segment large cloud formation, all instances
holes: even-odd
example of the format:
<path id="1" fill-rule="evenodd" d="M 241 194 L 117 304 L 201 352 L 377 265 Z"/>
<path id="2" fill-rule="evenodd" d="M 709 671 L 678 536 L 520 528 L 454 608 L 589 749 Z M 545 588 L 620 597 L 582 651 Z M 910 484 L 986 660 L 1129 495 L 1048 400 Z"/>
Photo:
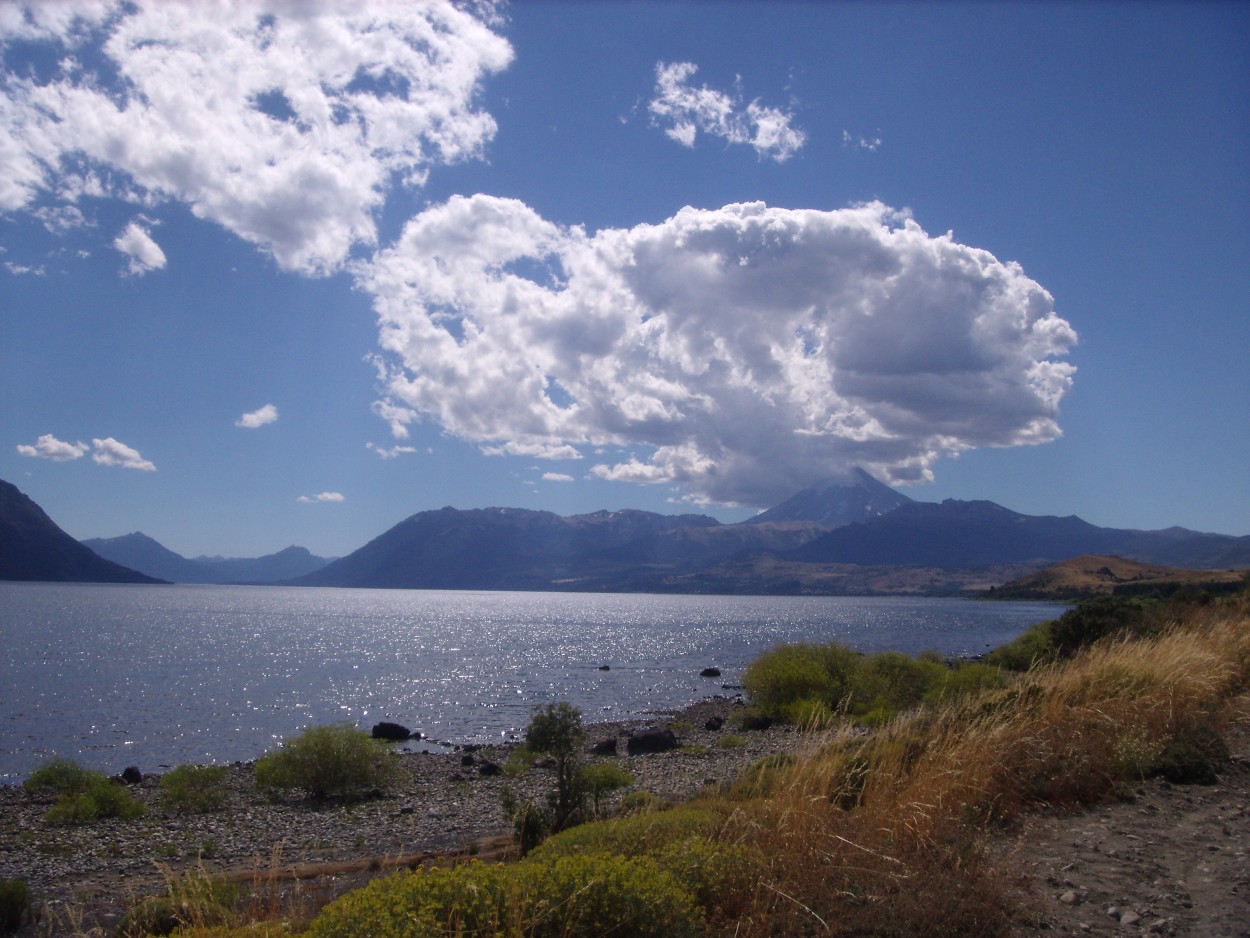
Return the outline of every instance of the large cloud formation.
<path id="1" fill-rule="evenodd" d="M 376 244 L 375 215 L 394 183 L 422 184 L 430 166 L 475 156 L 496 131 L 493 118 L 473 105 L 481 78 L 508 65 L 513 50 L 486 22 L 451 4 L 362 0 L 352 4 L 309 2 L 238 3 L 150 2 L 0 4 L 0 42 L 44 43 L 55 52 L 57 64 L 51 73 L 4 71 L 0 85 L 0 211 L 37 208 L 38 200 L 70 205 L 86 196 L 120 196 L 139 203 L 173 199 L 269 252 L 286 269 L 315 274 L 336 269 L 355 246 Z"/>
<path id="2" fill-rule="evenodd" d="M 398 242 L 356 270 L 361 286 L 372 293 L 380 320 L 387 398 L 377 407 L 401 437 L 407 424 L 424 416 L 489 451 L 569 458 L 588 448 L 615 448 L 620 455 L 591 468 L 602 478 L 680 484 L 694 499 L 764 506 L 844 467 L 861 464 L 894 483 L 928 479 L 935 460 L 974 447 L 1041 443 L 1060 436 L 1056 408 L 1071 382 L 1073 366 L 1055 360 L 1076 342 L 1075 332 L 1054 310 L 1051 296 L 1019 268 L 947 236 L 929 236 L 911 217 L 876 203 L 834 211 L 789 210 L 753 203 L 706 210 L 687 208 L 661 224 L 589 233 L 552 224 L 521 202 L 480 195 L 454 198 L 411 219 Z"/>

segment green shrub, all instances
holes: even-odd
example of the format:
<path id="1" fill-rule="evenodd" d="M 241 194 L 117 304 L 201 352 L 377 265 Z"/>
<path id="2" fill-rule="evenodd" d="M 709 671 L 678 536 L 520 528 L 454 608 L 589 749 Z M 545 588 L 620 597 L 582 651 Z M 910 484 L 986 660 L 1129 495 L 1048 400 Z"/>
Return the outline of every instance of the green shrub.
<path id="1" fill-rule="evenodd" d="M 1035 665 L 1046 663 L 1053 660 L 1055 656 L 1054 642 L 1051 630 L 1053 622 L 1047 621 L 1031 627 L 1011 642 L 991 650 L 984 658 L 986 664 L 1015 672 L 1026 672 Z"/>
<path id="2" fill-rule="evenodd" d="M 943 679 L 947 669 L 940 663 L 910 657 L 898 652 L 881 652 L 863 660 L 853 676 L 851 692 L 852 713 L 861 714 L 878 713 L 876 723 L 884 722 L 898 713 L 918 707 L 931 687 Z"/>
<path id="3" fill-rule="evenodd" d="M 743 737 L 735 734 L 727 734 L 720 736 L 717 740 L 717 745 L 723 748 L 727 748 L 732 749 L 745 747 L 746 741 Z"/>
<path id="4" fill-rule="evenodd" d="M 142 816 L 147 812 L 144 804 L 136 799 L 123 785 L 101 776 L 85 793 L 62 795 L 45 814 L 45 819 L 51 824 L 81 824 L 100 819 L 113 818 L 123 820 L 131 820 Z"/>
<path id="5" fill-rule="evenodd" d="M 374 740 L 366 733 L 349 724 L 310 727 L 258 760 L 255 765 L 255 780 L 259 788 L 271 790 L 301 790 L 315 798 L 339 797 L 345 799 L 357 799 L 378 791 L 386 791 L 398 783 L 402 773 L 396 754 L 383 743 Z"/>
<path id="6" fill-rule="evenodd" d="M 634 780 L 631 774 L 613 762 L 601 762 L 582 768 L 579 783 L 590 798 L 596 816 L 600 813 L 603 799 L 612 791 L 632 785 Z"/>
<path id="7" fill-rule="evenodd" d="M 204 813 L 224 808 L 229 800 L 229 792 L 226 786 L 228 770 L 225 766 L 193 765 L 181 765 L 162 776 L 160 780 L 163 801 L 170 807 L 185 813 Z"/>
<path id="8" fill-rule="evenodd" d="M 113 781 L 102 773 L 84 768 L 71 760 L 55 758 L 37 769 L 24 783 L 24 789 L 31 794 L 52 794 L 57 799 L 45 814 L 45 820 L 54 824 L 79 824 L 106 818 L 128 820 L 142 816 L 146 810 L 144 805 L 129 792 L 123 784 Z"/>
<path id="9" fill-rule="evenodd" d="M 561 857 L 550 863 L 523 862 L 512 866 L 489 865 L 473 862 L 450 868 L 431 868 L 380 879 L 328 905 L 309 927 L 308 938 L 354 938 L 362 934 L 377 938 L 430 938 L 447 935 L 525 935 L 534 938 L 596 938 L 608 934 L 681 938 L 698 935 L 702 917 L 678 882 L 650 859 L 599 855 Z"/>
<path id="10" fill-rule="evenodd" d="M 1 879 L 0 884 L 0 934 L 7 935 L 16 933 L 32 915 L 33 905 L 29 887 L 24 881 L 13 879 Z"/>
<path id="11" fill-rule="evenodd" d="M 549 827 L 556 832 L 578 820 L 585 799 L 580 762 L 580 749 L 585 736 L 580 710 L 564 701 L 535 708 L 525 734 L 525 746 L 529 751 L 548 754 L 555 762 L 556 786 L 549 796 L 549 804 L 552 812 Z"/>
<path id="12" fill-rule="evenodd" d="M 636 791 L 627 794 L 622 798 L 618 807 L 618 815 L 652 813 L 667 810 L 673 806 L 668 801 L 658 795 L 648 791 Z"/>
<path id="13" fill-rule="evenodd" d="M 783 719 L 787 707 L 801 701 L 820 700 L 836 710 L 850 694 L 854 677 L 862 656 L 847 647 L 836 644 L 820 645 L 797 643 L 769 649 L 751 662 L 743 676 L 743 684 L 756 707 L 772 717 Z"/>
<path id="14" fill-rule="evenodd" d="M 658 812 L 637 813 L 610 820 L 593 822 L 564 831 L 550 838 L 531 855 L 537 860 L 550 860 L 561 857 L 595 853 L 607 853 L 627 857 L 656 855 L 668 845 L 694 836 L 707 837 L 716 833 L 723 823 L 723 815 L 709 808 L 684 806 Z"/>
<path id="15" fill-rule="evenodd" d="M 671 873 L 687 890 L 696 904 L 711 917 L 732 919 L 745 911 L 765 867 L 763 854 L 757 849 L 738 844 L 719 844 L 700 837 L 688 837 L 665 846 L 658 856 L 661 867 Z"/>
<path id="16" fill-rule="evenodd" d="M 1081 648 L 1107 636 L 1124 634 L 1144 637 L 1153 631 L 1152 612 L 1157 604 L 1142 599 L 1099 596 L 1081 603 L 1053 622 L 1050 630 L 1055 653 L 1058 657 L 1069 657 Z"/>
<path id="17" fill-rule="evenodd" d="M 1153 772 L 1176 784 L 1216 784 L 1218 780 L 1217 770 L 1230 760 L 1230 751 L 1225 740 L 1212 725 L 1195 721 L 1186 721 L 1178 727 L 1163 748 Z"/>
<path id="18" fill-rule="evenodd" d="M 86 793 L 103 774 L 85 768 L 71 760 L 58 757 L 47 761 L 34 771 L 23 784 L 24 791 L 31 794 L 42 794 L 66 795 Z"/>

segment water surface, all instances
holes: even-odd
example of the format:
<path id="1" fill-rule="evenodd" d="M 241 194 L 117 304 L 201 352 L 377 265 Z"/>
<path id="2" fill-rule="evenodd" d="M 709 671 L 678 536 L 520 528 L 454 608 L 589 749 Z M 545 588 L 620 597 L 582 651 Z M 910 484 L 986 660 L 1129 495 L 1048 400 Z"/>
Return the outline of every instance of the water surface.
<path id="1" fill-rule="evenodd" d="M 500 740 L 524 727 L 534 704 L 566 699 L 582 709 L 588 721 L 610 720 L 686 704 L 737 683 L 746 664 L 760 651 L 784 641 L 840 641 L 861 649 L 972 655 L 1009 640 L 1033 623 L 1055 617 L 1060 608 L 1043 603 L 992 603 L 957 599 L 685 596 L 208 586 L 136 586 L 0 583 L 0 635 L 5 653 L 0 672 L 0 781 L 15 781 L 54 754 L 112 773 L 134 763 L 148 772 L 179 763 L 247 761 L 307 725 L 347 720 L 366 728 L 381 720 L 398 721 L 437 739 L 459 742 Z M 711 664 L 724 672 L 716 681 L 698 675 Z"/>

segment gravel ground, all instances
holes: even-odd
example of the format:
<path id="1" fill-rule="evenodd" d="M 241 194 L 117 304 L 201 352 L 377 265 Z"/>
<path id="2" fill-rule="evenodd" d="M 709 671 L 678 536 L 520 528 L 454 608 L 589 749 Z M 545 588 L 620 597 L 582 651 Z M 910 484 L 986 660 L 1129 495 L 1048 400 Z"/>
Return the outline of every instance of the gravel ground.
<path id="1" fill-rule="evenodd" d="M 341 881 L 333 893 L 352 885 L 351 872 L 408 863 L 432 853 L 498 851 L 511 827 L 500 802 L 505 786 L 522 798 L 540 801 L 553 784 L 551 771 L 539 768 L 512 778 L 482 773 L 484 763 L 506 764 L 510 748 L 488 747 L 472 752 L 421 754 L 420 743 L 399 744 L 406 777 L 399 789 L 384 797 L 349 805 L 270 800 L 254 790 L 250 763 L 229 767 L 230 805 L 222 811 L 190 815 L 170 812 L 161 805 L 158 775 L 149 776 L 131 790 L 148 805 L 148 815 L 136 821 L 102 821 L 74 827 L 51 826 L 42 819 L 49 802 L 36 800 L 15 787 L 0 788 L 0 877 L 25 880 L 36 898 L 50 910 L 48 918 L 68 921 L 85 915 L 88 925 L 77 930 L 90 933 L 90 925 L 109 926 L 140 896 L 162 892 L 170 875 L 189 868 L 257 877 L 276 871 L 288 876 L 318 865 Z M 663 754 L 627 756 L 623 737 L 613 760 L 633 776 L 635 785 L 614 795 L 643 790 L 675 802 L 692 796 L 705 785 L 733 781 L 744 767 L 761 756 L 793 747 L 798 737 L 786 727 L 738 733 L 728 720 L 744 704 L 739 697 L 716 697 L 674 713 L 656 713 L 645 719 L 587 726 L 587 746 L 646 727 L 673 724 L 683 748 Z M 726 720 L 724 730 L 710 731 L 704 727 L 713 716 Z M 733 733 L 744 745 L 724 746 L 720 740 Z"/>

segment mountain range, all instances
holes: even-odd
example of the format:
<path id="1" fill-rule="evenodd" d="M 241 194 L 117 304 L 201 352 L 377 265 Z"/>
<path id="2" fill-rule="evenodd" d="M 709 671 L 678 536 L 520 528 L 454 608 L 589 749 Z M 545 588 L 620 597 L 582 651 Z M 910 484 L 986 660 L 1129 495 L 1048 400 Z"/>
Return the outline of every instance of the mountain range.
<path id="1" fill-rule="evenodd" d="M 243 583 L 270 584 L 292 579 L 311 573 L 326 565 L 332 558 L 317 557 L 303 547 L 291 546 L 279 552 L 257 558 L 200 557 L 189 559 L 166 548 L 154 539 L 138 532 L 113 538 L 85 540 L 81 543 L 108 560 L 170 582 L 208 584 Z"/>
<path id="2" fill-rule="evenodd" d="M 917 502 L 891 489 L 860 469 L 846 476 L 816 484 L 747 522 L 729 525 L 699 514 L 668 515 L 632 510 L 568 516 L 517 508 L 442 509 L 414 514 L 345 557 L 327 561 L 295 547 L 255 560 L 181 557 L 140 533 L 85 542 L 98 553 L 158 579 L 182 582 L 241 582 L 344 587 L 756 593 L 951 593 L 977 591 L 1080 554 L 1118 555 L 1142 562 L 1205 569 L 1250 567 L 1250 538 L 1201 533 L 1179 528 L 1151 532 L 1097 527 L 1076 517 L 1027 516 L 987 501 Z M 0 556 L 10 557 L 7 514 L 0 512 Z M 0 579 L 30 579 L 11 575 L 0 566 Z"/>

